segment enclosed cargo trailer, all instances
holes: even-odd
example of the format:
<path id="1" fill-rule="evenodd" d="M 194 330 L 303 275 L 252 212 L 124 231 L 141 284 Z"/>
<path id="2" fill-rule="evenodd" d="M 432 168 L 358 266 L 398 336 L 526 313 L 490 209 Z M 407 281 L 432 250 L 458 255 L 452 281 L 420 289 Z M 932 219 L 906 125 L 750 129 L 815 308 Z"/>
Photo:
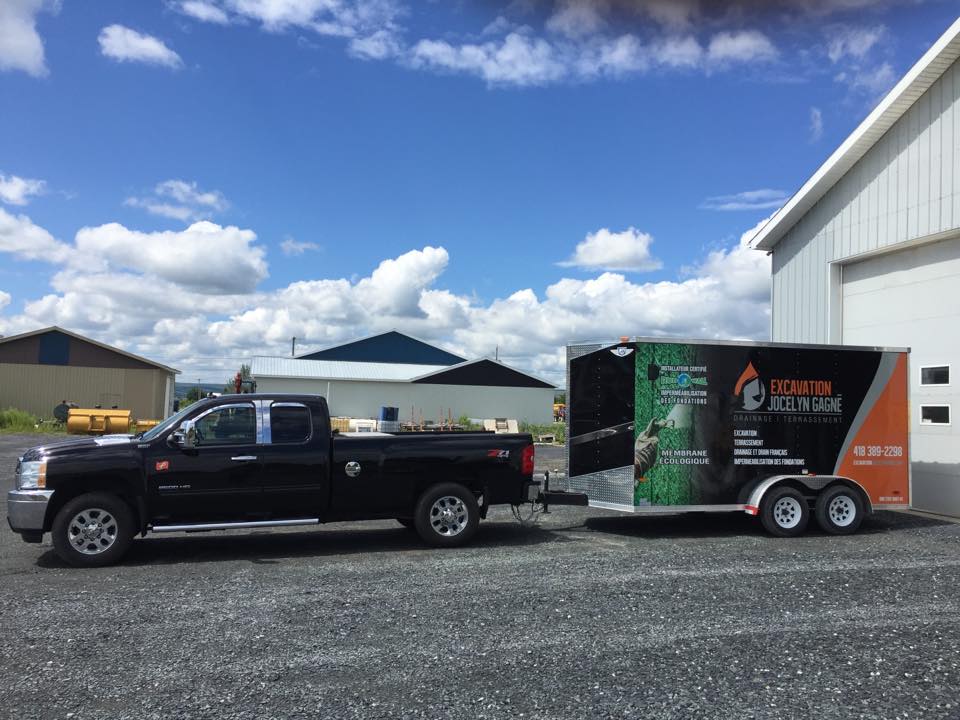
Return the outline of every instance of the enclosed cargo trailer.
<path id="1" fill-rule="evenodd" d="M 616 344 L 586 343 L 568 345 L 568 488 L 586 493 L 591 506 L 637 513 L 701 511 L 741 511 L 760 516 L 768 531 L 785 536 L 802 534 L 811 516 L 827 531 L 839 534 L 856 531 L 863 517 L 876 509 L 906 509 L 910 502 L 908 349 L 687 340 L 625 339 Z"/>

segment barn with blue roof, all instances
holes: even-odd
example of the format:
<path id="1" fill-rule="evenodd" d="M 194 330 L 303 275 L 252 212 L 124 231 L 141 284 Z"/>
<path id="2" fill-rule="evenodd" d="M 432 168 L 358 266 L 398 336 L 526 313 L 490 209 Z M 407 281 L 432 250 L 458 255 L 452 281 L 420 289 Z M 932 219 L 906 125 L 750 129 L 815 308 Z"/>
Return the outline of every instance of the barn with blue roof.
<path id="1" fill-rule="evenodd" d="M 327 398 L 333 415 L 354 418 L 378 418 L 382 407 L 398 407 L 400 421 L 441 420 L 466 416 L 473 419 L 509 418 L 536 423 L 552 422 L 555 386 L 547 381 L 490 358 L 469 359 L 397 330 L 385 332 L 293 357 L 254 357 L 251 371 L 260 392 L 318 393 Z"/>

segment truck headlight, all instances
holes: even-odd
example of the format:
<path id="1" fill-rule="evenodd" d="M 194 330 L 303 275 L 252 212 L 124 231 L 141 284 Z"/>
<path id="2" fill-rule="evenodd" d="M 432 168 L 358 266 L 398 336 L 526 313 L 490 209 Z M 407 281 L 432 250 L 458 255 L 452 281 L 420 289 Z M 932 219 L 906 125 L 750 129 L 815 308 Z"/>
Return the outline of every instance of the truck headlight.
<path id="1" fill-rule="evenodd" d="M 19 472 L 17 485 L 19 489 L 41 489 L 46 487 L 46 478 L 47 460 L 35 461 L 21 462 L 19 468 Z"/>

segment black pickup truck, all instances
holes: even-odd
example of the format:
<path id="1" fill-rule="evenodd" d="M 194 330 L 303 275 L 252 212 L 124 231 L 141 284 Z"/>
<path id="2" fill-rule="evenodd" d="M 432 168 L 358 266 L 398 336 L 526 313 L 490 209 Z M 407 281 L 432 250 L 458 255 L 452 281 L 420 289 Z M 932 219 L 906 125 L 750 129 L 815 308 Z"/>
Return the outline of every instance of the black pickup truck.
<path id="1" fill-rule="evenodd" d="M 101 566 L 119 561 L 137 534 L 319 524 L 332 521 L 395 518 L 435 546 L 458 546 L 470 540 L 491 505 L 529 503 L 541 497 L 534 476 L 534 446 L 530 435 L 469 432 L 445 433 L 339 433 L 331 430 L 327 402 L 320 396 L 248 394 L 202 400 L 143 434 L 79 438 L 28 450 L 17 463 L 16 488 L 8 493 L 8 521 L 26 542 L 40 542 L 44 532 L 51 532 L 55 550 L 65 562 L 77 566 Z M 568 504 L 586 504 L 583 497 Z"/>

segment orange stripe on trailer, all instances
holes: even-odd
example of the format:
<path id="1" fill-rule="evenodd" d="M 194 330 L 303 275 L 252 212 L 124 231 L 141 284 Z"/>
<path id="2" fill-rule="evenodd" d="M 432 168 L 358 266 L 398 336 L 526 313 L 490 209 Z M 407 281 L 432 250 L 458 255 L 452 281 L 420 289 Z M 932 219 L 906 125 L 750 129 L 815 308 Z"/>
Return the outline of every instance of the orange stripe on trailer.
<path id="1" fill-rule="evenodd" d="M 908 439 L 909 425 L 907 355 L 903 353 L 899 355 L 893 372 L 888 381 L 847 450 L 835 474 L 853 479 L 863 486 L 875 508 L 891 504 L 909 502 L 909 474 Z"/>

